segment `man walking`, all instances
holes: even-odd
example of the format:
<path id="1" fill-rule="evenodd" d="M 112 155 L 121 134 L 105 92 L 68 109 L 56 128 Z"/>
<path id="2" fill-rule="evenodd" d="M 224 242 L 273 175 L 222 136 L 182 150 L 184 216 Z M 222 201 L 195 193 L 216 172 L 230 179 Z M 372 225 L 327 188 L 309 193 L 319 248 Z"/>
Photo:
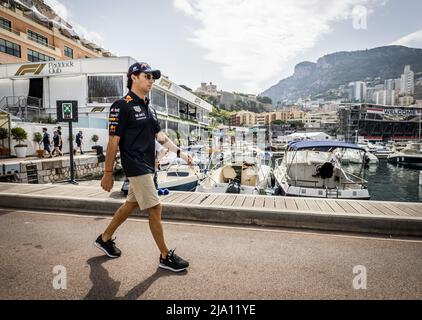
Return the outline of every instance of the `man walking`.
<path id="1" fill-rule="evenodd" d="M 59 144 L 57 149 L 60 151 L 60 155 L 62 155 L 62 137 L 61 126 L 56 127 L 58 128 L 54 128 L 54 132 L 58 132 L 57 133 L 59 136 Z M 52 153 L 52 155 L 55 155 L 56 157 L 56 147 L 54 146 Z M 54 142 L 54 137 L 53 140 Z"/>
<path id="2" fill-rule="evenodd" d="M 74 154 L 76 154 L 78 147 L 82 156 L 84 153 L 82 150 L 83 139 L 83 135 L 82 131 L 79 131 L 77 135 L 76 134 L 76 139 L 77 149 L 74 150 Z"/>
<path id="3" fill-rule="evenodd" d="M 58 132 L 56 131 L 54 131 L 53 139 L 54 149 L 55 153 L 56 151 L 55 157 L 62 156 L 62 154 L 59 148 L 60 148 L 60 144 L 61 138 Z"/>
<path id="4" fill-rule="evenodd" d="M 130 182 L 129 190 L 126 202 L 116 211 L 112 220 L 107 228 L 93 244 L 110 257 L 115 258 L 120 256 L 121 252 L 116 246 L 112 236 L 117 229 L 135 209 L 147 210 L 149 215 L 149 224 L 152 235 L 160 252 L 159 267 L 177 272 L 185 270 L 190 264 L 174 253 L 174 250 L 169 250 L 165 242 L 161 218 L 162 209 L 153 180 L 155 169 L 155 140 L 177 154 L 191 165 L 193 159 L 179 150 L 161 130 L 156 113 L 149 105 L 148 93 L 151 91 L 154 80 L 159 79 L 162 73 L 158 70 L 152 70 L 147 63 L 135 63 L 129 69 L 127 75 L 128 79 L 127 86 L 130 91 L 125 97 L 117 101 L 111 106 L 109 118 L 109 139 L 106 156 L 105 169 L 101 184 L 102 188 L 109 192 L 113 186 L 113 164 L 119 146 L 121 157 L 122 165 L 126 175 Z"/>
<path id="5" fill-rule="evenodd" d="M 44 128 L 42 129 L 43 133 L 43 137 L 42 141 L 44 146 L 44 154 L 46 150 L 47 151 L 49 155 L 50 159 L 52 156 L 50 149 L 50 143 L 51 145 L 50 137 L 47 131 L 47 128 Z"/>

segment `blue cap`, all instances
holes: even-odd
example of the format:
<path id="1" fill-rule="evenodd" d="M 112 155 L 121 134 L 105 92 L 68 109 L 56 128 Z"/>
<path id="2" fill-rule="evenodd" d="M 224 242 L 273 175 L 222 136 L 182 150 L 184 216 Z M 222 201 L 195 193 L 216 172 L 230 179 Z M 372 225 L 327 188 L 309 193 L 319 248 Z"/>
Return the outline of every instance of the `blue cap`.
<path id="1" fill-rule="evenodd" d="M 146 63 L 137 63 L 139 62 L 135 63 L 129 67 L 127 75 L 129 77 L 134 73 L 142 73 L 140 72 L 146 73 L 150 73 L 152 74 L 154 79 L 158 79 L 161 77 L 161 73 L 160 70 L 154 70 Z"/>

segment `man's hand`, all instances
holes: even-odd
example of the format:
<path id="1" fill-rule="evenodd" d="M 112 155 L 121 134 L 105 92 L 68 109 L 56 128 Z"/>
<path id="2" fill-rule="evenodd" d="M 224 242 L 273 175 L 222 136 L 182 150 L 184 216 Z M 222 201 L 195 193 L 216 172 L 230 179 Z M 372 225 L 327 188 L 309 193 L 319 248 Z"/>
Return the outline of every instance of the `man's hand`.
<path id="1" fill-rule="evenodd" d="M 105 191 L 109 192 L 111 191 L 113 187 L 114 181 L 113 177 L 112 172 L 104 172 L 103 178 L 102 178 L 101 182 L 101 186 Z"/>
<path id="2" fill-rule="evenodd" d="M 189 154 L 187 158 L 188 161 L 187 162 L 189 166 L 192 166 L 192 162 L 193 162 L 192 158 Z"/>
<path id="3" fill-rule="evenodd" d="M 183 160 L 190 166 L 192 166 L 192 161 L 193 163 L 192 157 L 190 155 L 183 152 L 182 152 L 180 156 L 182 160 Z"/>

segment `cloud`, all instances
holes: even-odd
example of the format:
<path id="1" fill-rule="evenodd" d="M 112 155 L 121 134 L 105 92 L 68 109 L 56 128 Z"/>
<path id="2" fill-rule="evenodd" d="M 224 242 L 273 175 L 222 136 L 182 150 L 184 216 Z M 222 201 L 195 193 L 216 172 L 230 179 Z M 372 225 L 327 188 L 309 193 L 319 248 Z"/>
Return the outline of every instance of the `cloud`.
<path id="1" fill-rule="evenodd" d="M 224 78 L 238 81 L 244 87 L 255 92 L 260 90 L 263 82 L 274 77 L 286 68 L 288 60 L 314 47 L 318 40 L 326 34 L 332 31 L 331 26 L 333 22 L 352 18 L 355 6 L 365 6 L 370 14 L 373 7 L 384 4 L 385 0 L 264 0 L 260 1 L 252 0 L 173 0 L 174 7 L 194 19 L 198 20 L 200 27 L 192 32 L 192 36 L 189 40 L 206 50 L 206 59 L 221 64 Z"/>
<path id="2" fill-rule="evenodd" d="M 415 32 L 405 36 L 396 41 L 391 44 L 393 45 L 401 45 L 416 48 L 422 48 L 422 29 Z"/>
<path id="3" fill-rule="evenodd" d="M 65 20 L 67 20 L 69 16 L 68 11 L 65 5 L 56 0 L 44 0 L 45 4 L 46 4 L 52 8 L 57 14 Z"/>
<path id="4" fill-rule="evenodd" d="M 73 22 L 71 22 L 72 26 L 76 33 L 80 35 L 87 40 L 93 42 L 98 45 L 103 46 L 104 39 L 101 35 L 96 32 L 92 31 L 89 31 L 85 28 L 77 23 Z"/>
<path id="5" fill-rule="evenodd" d="M 52 8 L 59 16 L 72 25 L 75 32 L 85 39 L 95 43 L 98 45 L 102 46 L 104 39 L 101 35 L 96 32 L 90 31 L 76 22 L 75 22 L 66 6 L 61 3 L 57 0 L 44 0 L 44 2 Z"/>

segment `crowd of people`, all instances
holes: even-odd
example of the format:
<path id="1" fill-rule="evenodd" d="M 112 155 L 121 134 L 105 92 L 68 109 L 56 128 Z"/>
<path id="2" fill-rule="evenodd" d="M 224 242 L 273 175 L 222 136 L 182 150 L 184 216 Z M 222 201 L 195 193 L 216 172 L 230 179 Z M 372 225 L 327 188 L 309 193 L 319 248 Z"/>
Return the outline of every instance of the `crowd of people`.
<path id="1" fill-rule="evenodd" d="M 44 149 L 44 157 L 46 151 L 49 158 L 63 156 L 62 148 L 63 146 L 62 132 L 62 128 L 59 126 L 53 129 L 53 137 L 51 138 L 47 128 L 43 128 L 43 137 L 42 142 Z M 81 154 L 85 154 L 82 149 L 83 141 L 83 132 L 79 131 L 76 136 L 76 142 L 77 148 L 74 148 L 74 154 L 76 154 L 78 148 Z"/>

